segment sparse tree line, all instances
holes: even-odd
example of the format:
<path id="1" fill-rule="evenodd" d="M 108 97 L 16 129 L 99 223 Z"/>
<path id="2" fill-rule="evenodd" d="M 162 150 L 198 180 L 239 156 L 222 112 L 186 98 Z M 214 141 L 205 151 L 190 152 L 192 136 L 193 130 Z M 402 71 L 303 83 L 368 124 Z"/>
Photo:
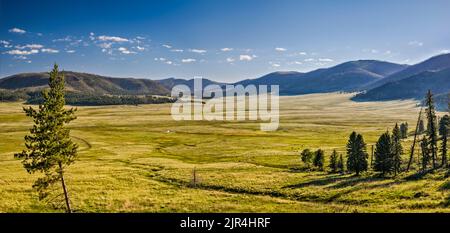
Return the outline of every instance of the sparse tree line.
<path id="1" fill-rule="evenodd" d="M 390 174 L 395 176 L 400 173 L 409 170 L 415 150 L 415 144 L 419 143 L 420 152 L 419 154 L 420 158 L 417 162 L 421 172 L 428 169 L 449 168 L 448 159 L 448 140 L 450 133 L 450 118 L 448 114 L 439 119 L 437 118 L 432 94 L 429 90 L 425 99 L 425 103 L 426 129 L 424 119 L 421 119 L 422 111 L 419 113 L 419 117 L 415 131 L 413 132 L 414 138 L 413 144 L 411 148 L 411 154 L 406 170 L 403 165 L 405 164 L 402 158 L 404 154 L 404 149 L 402 145 L 402 140 L 408 138 L 408 131 L 409 126 L 407 122 L 396 124 L 391 132 L 388 130 L 381 135 L 374 146 L 369 165 L 369 155 L 367 152 L 367 146 L 362 135 L 355 132 L 350 134 L 346 147 L 346 163 L 342 154 L 338 154 L 336 150 L 331 153 L 328 167 L 328 171 L 332 173 L 343 173 L 347 172 L 352 173 L 359 174 L 370 169 L 379 173 L 383 176 Z M 304 149 L 300 154 L 300 158 L 303 163 L 308 168 L 324 171 L 325 158 L 324 151 L 320 149 L 314 152 L 309 149 Z M 417 137 L 421 137 L 418 141 Z"/>
<path id="2" fill-rule="evenodd" d="M 164 96 L 140 95 L 107 95 L 83 93 L 69 92 L 65 92 L 65 100 L 66 104 L 76 106 L 91 106 L 114 105 L 130 105 L 151 104 L 170 103 L 176 101 L 176 99 L 169 97 Z M 0 89 L 0 102 L 9 102 L 26 101 L 27 104 L 31 104 L 36 105 L 42 104 L 45 100 L 40 92 L 33 92 L 21 90 L 14 90 L 16 91 Z"/>

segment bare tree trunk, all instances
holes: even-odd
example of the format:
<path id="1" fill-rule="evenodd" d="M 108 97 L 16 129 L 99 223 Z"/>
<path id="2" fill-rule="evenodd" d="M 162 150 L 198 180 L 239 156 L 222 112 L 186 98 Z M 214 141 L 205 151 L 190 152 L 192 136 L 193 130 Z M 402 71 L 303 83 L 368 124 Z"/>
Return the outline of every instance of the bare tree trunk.
<path id="1" fill-rule="evenodd" d="M 374 151 L 374 145 L 371 145 L 371 158 L 370 165 L 371 169 L 373 166 L 371 165 L 373 165 Z"/>
<path id="2" fill-rule="evenodd" d="M 72 213 L 70 205 L 70 201 L 68 195 L 68 194 L 65 183 L 64 178 L 63 172 L 62 165 L 61 163 L 58 163 L 60 172 L 61 182 L 64 194 L 66 207 L 66 212 L 68 213 Z"/>
<path id="3" fill-rule="evenodd" d="M 419 114 L 418 119 L 415 130 L 413 143 L 411 147 L 411 151 L 409 160 L 406 171 L 407 172 L 409 171 L 413 158 L 415 146 L 418 132 L 419 125 L 420 123 L 421 115 L 423 107 L 421 107 Z"/>

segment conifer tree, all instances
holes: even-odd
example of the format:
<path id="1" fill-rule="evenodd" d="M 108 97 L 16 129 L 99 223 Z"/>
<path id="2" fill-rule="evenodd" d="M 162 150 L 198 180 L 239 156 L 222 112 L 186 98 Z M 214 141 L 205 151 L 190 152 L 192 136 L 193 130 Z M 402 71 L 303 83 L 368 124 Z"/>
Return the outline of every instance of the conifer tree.
<path id="1" fill-rule="evenodd" d="M 324 166 L 325 159 L 324 152 L 323 150 L 319 149 L 314 153 L 313 165 L 320 170 L 323 170 Z"/>
<path id="2" fill-rule="evenodd" d="M 351 172 L 355 172 L 357 176 L 362 172 L 367 170 L 368 166 L 368 162 L 367 161 L 368 155 L 366 151 L 366 145 L 365 143 L 362 135 L 355 132 L 352 132 L 349 138 L 347 145 L 347 170 Z"/>
<path id="3" fill-rule="evenodd" d="M 422 169 L 423 171 L 426 170 L 430 160 L 430 155 L 429 148 L 428 139 L 424 136 L 421 141 L 420 146 L 421 146 L 422 162 Z"/>
<path id="4" fill-rule="evenodd" d="M 439 133 L 441 136 L 441 146 L 440 150 L 442 159 L 442 165 L 443 167 L 447 166 L 448 162 L 447 158 L 447 154 L 448 148 L 447 148 L 449 132 L 450 121 L 450 117 L 447 115 L 446 115 L 440 120 L 439 127 Z"/>
<path id="5" fill-rule="evenodd" d="M 392 148 L 391 146 L 392 154 L 392 170 L 394 171 L 394 175 L 396 175 L 400 172 L 401 166 L 401 156 L 403 153 L 403 148 L 401 143 L 401 139 L 400 130 L 398 126 L 398 124 L 396 124 L 393 130 L 392 135 Z"/>
<path id="6" fill-rule="evenodd" d="M 340 154 L 339 159 L 337 164 L 338 170 L 340 173 L 344 173 L 345 172 L 344 163 L 343 156 L 344 155 Z"/>
<path id="7" fill-rule="evenodd" d="M 389 132 L 385 132 L 385 133 L 381 135 L 376 144 L 375 155 L 375 161 L 374 170 L 382 173 L 383 176 L 387 173 L 391 172 L 393 169 L 393 161 L 392 138 Z"/>
<path id="8" fill-rule="evenodd" d="M 403 139 L 407 138 L 408 134 L 408 124 L 406 121 L 405 123 L 401 123 L 400 126 L 400 134 L 402 139 Z"/>
<path id="9" fill-rule="evenodd" d="M 331 153 L 329 167 L 332 173 L 336 173 L 337 172 L 339 168 L 338 167 L 338 155 L 336 150 L 333 150 L 332 155 Z"/>
<path id="10" fill-rule="evenodd" d="M 67 124 L 76 118 L 75 113 L 76 109 L 65 109 L 64 86 L 64 76 L 59 73 L 56 63 L 53 69 L 50 73 L 49 82 L 49 89 L 42 92 L 44 103 L 40 105 L 38 109 L 30 108 L 23 108 L 27 116 L 32 118 L 34 122 L 34 126 L 30 129 L 30 134 L 25 136 L 25 143 L 26 149 L 19 153 L 15 154 L 15 158 L 21 159 L 23 165 L 27 172 L 31 174 L 37 172 L 44 173 L 44 177 L 38 178 L 33 186 L 38 191 L 40 200 L 47 197 L 49 188 L 60 182 L 65 201 L 66 211 L 71 212 L 70 202 L 64 178 L 65 168 L 75 161 L 78 146 L 72 142 L 69 135 L 70 131 L 66 127 Z"/>
<path id="11" fill-rule="evenodd" d="M 307 165 L 309 167 L 310 164 L 313 157 L 313 153 L 308 149 L 304 149 L 301 153 L 300 155 L 301 161 Z"/>
<path id="12" fill-rule="evenodd" d="M 428 142 L 429 146 L 429 150 L 431 154 L 433 169 L 435 169 L 437 165 L 436 161 L 437 157 L 437 150 L 438 152 L 437 143 L 438 139 L 437 132 L 436 119 L 435 108 L 433 99 L 433 95 L 430 90 L 429 90 L 426 96 L 426 107 L 427 105 L 426 113 L 428 121 L 427 128 Z"/>

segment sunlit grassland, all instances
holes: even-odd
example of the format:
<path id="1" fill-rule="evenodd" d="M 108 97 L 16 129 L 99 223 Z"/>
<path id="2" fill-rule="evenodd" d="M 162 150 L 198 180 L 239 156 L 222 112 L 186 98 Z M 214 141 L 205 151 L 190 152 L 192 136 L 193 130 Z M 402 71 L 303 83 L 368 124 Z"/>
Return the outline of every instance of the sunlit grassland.
<path id="1" fill-rule="evenodd" d="M 370 147 L 382 132 L 393 127 L 396 122 L 408 121 L 411 130 L 416 124 L 418 109 L 414 101 L 402 101 L 358 103 L 349 100 L 350 94 L 318 94 L 280 98 L 280 126 L 277 132 L 261 132 L 259 122 L 247 121 L 174 121 L 170 115 L 170 104 L 156 105 L 85 107 L 78 107 L 78 118 L 71 125 L 73 140 L 80 145 L 79 160 L 67 170 L 67 181 L 73 207 L 78 212 L 355 212 L 450 212 L 450 178 L 446 178 L 446 171 L 438 170 L 415 180 L 416 167 L 408 174 L 382 179 L 371 173 L 356 177 L 349 174 L 345 175 L 300 171 L 299 152 L 303 149 L 325 149 L 327 157 L 334 148 L 340 153 L 345 153 L 345 145 L 349 135 L 353 130 L 362 133 Z M 23 137 L 33 122 L 23 115 L 21 103 L 0 103 L 0 212 L 47 212 L 58 211 L 38 200 L 36 192 L 30 187 L 37 175 L 28 175 L 19 162 L 12 155 L 23 148 Z M 200 181 L 195 187 L 190 184 L 194 167 Z M 406 162 L 412 137 L 404 141 Z"/>

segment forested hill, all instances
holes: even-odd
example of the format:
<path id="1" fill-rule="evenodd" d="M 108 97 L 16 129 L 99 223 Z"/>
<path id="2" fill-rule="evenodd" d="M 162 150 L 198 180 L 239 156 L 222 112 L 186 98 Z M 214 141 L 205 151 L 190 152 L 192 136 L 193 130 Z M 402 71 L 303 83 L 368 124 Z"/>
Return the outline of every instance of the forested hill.
<path id="1" fill-rule="evenodd" d="M 166 87 L 155 81 L 147 79 L 121 78 L 115 78 L 85 73 L 66 71 L 61 73 L 64 73 L 66 80 L 66 89 L 71 92 L 95 95 L 103 95 L 107 94 L 112 95 L 168 95 L 169 91 Z M 14 75 L 0 79 L 0 89 L 33 91 L 46 88 L 48 82 L 49 74 L 45 72 L 41 73 L 25 73 Z"/>

